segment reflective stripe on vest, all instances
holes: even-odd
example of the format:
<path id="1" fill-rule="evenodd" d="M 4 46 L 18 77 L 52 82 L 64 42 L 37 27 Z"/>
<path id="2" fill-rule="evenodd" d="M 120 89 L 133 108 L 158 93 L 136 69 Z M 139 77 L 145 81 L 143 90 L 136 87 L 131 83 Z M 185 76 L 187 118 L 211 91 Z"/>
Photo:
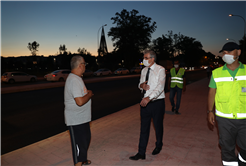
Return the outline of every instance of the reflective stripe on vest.
<path id="1" fill-rule="evenodd" d="M 171 79 L 176 79 L 183 80 L 183 78 L 177 77 L 171 77 Z"/>
<path id="2" fill-rule="evenodd" d="M 183 78 L 177 77 L 171 77 L 171 82 L 176 82 L 182 84 L 183 84 Z M 182 81 L 179 81 L 180 80 Z"/>
<path id="3" fill-rule="evenodd" d="M 222 161 L 223 165 L 226 166 L 238 166 L 238 162 L 234 161 L 232 162 Z"/>
<path id="4" fill-rule="evenodd" d="M 222 77 L 218 78 L 214 78 L 215 82 L 220 82 L 233 81 L 233 77 Z"/>
<path id="5" fill-rule="evenodd" d="M 233 113 L 229 114 L 225 114 L 221 112 L 216 109 L 216 115 L 223 117 L 229 118 L 233 118 Z M 240 118 L 246 118 L 246 113 L 237 113 L 237 117 Z"/>
<path id="6" fill-rule="evenodd" d="M 235 79 L 240 80 L 246 80 L 246 76 L 236 76 Z"/>
<path id="7" fill-rule="evenodd" d="M 215 82 L 221 82 L 224 81 L 222 82 L 230 81 L 234 81 L 233 78 L 234 77 L 222 77 L 218 78 L 214 78 Z M 237 76 L 236 75 L 235 80 L 239 80 L 237 81 L 242 80 L 246 80 L 246 76 Z"/>
<path id="8" fill-rule="evenodd" d="M 246 163 L 246 160 L 242 158 L 243 157 L 239 154 L 241 153 L 238 153 L 238 159 L 242 162 Z"/>

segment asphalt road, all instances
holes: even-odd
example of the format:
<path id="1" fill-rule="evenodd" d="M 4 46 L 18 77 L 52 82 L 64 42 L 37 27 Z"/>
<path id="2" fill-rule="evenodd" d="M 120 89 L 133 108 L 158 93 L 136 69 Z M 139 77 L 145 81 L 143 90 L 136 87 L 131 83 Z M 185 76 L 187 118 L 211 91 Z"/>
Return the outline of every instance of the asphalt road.
<path id="1" fill-rule="evenodd" d="M 2 114 L 1 119 L 2 126 L 1 141 L 1 152 L 4 154 L 55 135 L 68 129 L 64 123 L 64 87 L 57 87 L 59 88 L 54 88 L 15 93 L 5 94 L 1 94 L 1 104 L 2 106 L 1 110 Z M 134 78 L 128 78 L 117 80 L 93 83 L 86 84 L 87 88 L 88 89 L 93 91 L 94 95 L 92 99 L 92 121 L 112 113 L 116 112 L 140 102 L 140 92 L 137 86 L 139 82 L 139 77 Z M 206 77 L 206 71 L 201 71 L 187 72 L 187 82 L 188 84 Z"/>

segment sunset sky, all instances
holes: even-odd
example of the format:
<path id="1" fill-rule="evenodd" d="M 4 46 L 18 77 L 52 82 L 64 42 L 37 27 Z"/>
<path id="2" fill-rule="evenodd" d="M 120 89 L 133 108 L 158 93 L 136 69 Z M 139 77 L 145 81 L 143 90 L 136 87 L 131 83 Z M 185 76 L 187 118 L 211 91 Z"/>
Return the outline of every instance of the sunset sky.
<path id="1" fill-rule="evenodd" d="M 43 56 L 56 55 L 59 51 L 59 46 L 65 44 L 68 52 L 77 53 L 78 48 L 84 48 L 93 55 L 97 55 L 98 41 L 98 32 L 101 32 L 101 25 L 108 24 L 104 28 L 108 50 L 109 52 L 113 51 L 113 46 L 111 38 L 107 34 L 111 28 L 116 26 L 111 19 L 118 11 L 119 13 L 124 9 L 130 11 L 134 9 L 139 11 L 139 15 L 143 15 L 150 18 L 157 23 L 157 29 L 152 35 L 152 40 L 167 34 L 171 30 L 175 33 L 180 33 L 188 37 L 192 37 L 201 42 L 205 51 L 218 55 L 219 51 L 226 42 L 226 38 L 234 40 L 238 42 L 243 36 L 245 25 L 243 19 L 237 16 L 229 17 L 229 14 L 240 15 L 246 19 L 246 1 L 153 1 L 70 1 L 1 1 L 1 56 L 28 56 L 32 53 L 26 48 L 29 42 L 37 41 L 40 45 L 38 55 L 45 55 Z"/>

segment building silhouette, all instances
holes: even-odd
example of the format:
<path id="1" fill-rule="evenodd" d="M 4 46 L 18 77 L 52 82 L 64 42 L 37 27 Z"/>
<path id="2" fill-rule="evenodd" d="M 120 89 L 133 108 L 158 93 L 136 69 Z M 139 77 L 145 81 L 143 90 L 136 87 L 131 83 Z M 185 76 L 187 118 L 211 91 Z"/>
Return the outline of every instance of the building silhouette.
<path id="1" fill-rule="evenodd" d="M 100 40 L 100 44 L 98 50 L 98 56 L 102 56 L 108 53 L 108 51 L 105 37 L 104 28 L 103 26 L 102 28 L 101 36 Z"/>

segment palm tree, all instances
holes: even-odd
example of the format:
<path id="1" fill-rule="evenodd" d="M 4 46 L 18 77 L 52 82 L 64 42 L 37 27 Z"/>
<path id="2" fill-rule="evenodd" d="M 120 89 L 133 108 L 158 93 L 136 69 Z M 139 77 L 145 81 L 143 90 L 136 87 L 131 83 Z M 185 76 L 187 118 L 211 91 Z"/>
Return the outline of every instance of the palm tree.
<path id="1" fill-rule="evenodd" d="M 29 41 L 27 48 L 32 52 L 30 53 L 34 56 L 36 56 L 36 52 L 39 50 L 37 50 L 39 46 L 39 45 L 40 44 L 35 41 L 31 43 Z"/>
<path id="2" fill-rule="evenodd" d="M 60 53 L 64 53 L 63 54 L 65 53 L 67 49 L 65 45 L 64 43 L 64 45 L 60 45 L 59 49 Z"/>

